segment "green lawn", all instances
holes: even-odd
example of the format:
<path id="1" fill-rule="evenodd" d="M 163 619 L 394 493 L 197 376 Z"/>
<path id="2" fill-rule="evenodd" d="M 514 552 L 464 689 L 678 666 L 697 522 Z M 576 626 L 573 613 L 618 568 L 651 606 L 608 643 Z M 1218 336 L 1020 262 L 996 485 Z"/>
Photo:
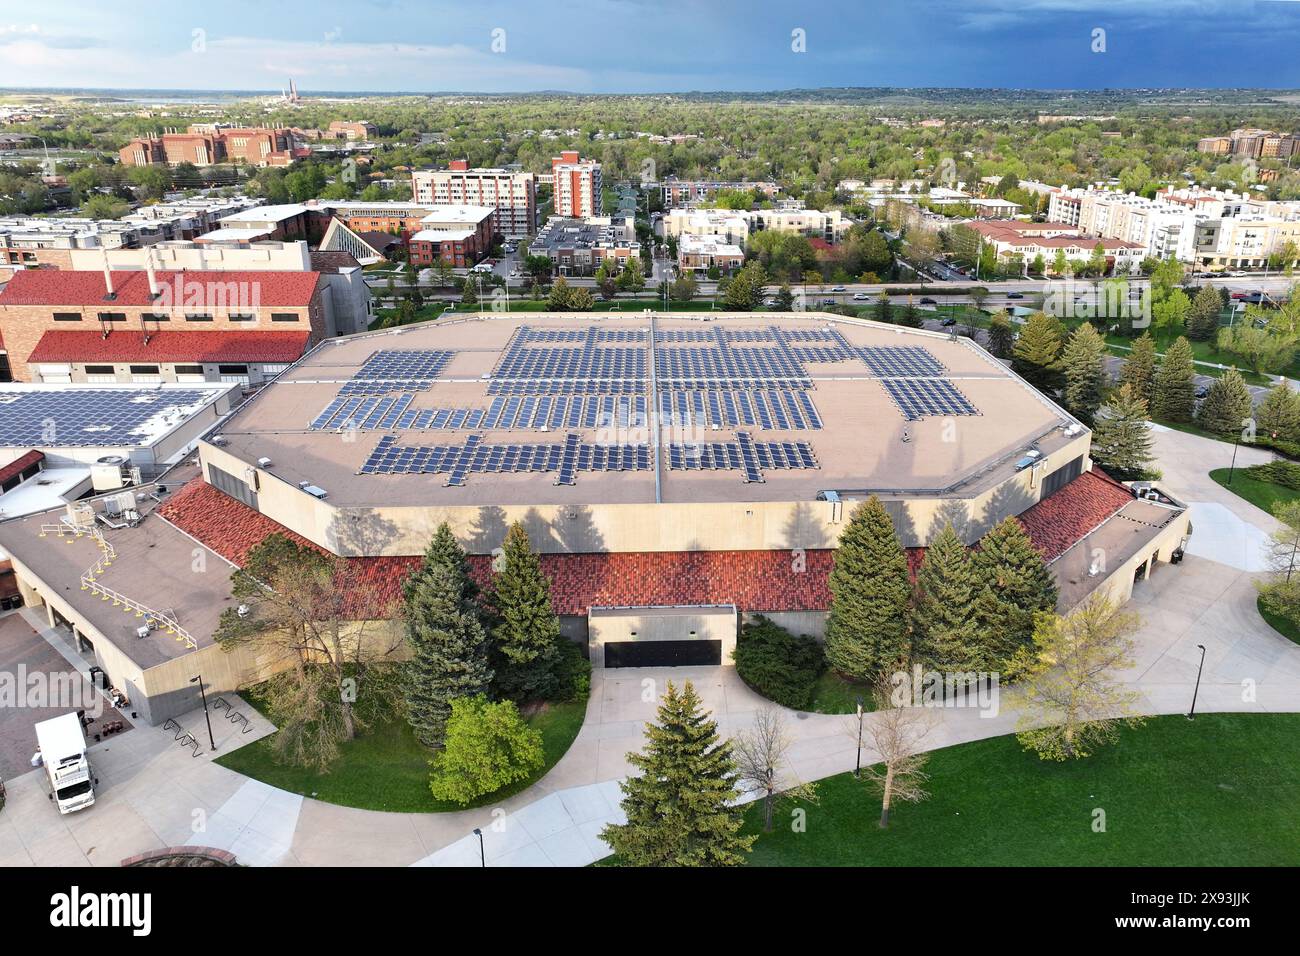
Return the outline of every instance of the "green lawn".
<path id="1" fill-rule="evenodd" d="M 888 830 L 879 829 L 880 797 L 847 773 L 819 783 L 820 804 L 807 806 L 806 832 L 790 831 L 788 811 L 778 814 L 777 830 L 758 839 L 749 862 L 761 866 L 1293 866 L 1300 862 L 1300 815 L 1295 812 L 1296 794 L 1300 792 L 1300 714 L 1203 714 L 1189 722 L 1182 716 L 1156 717 L 1137 730 L 1125 730 L 1117 744 L 1081 761 L 1062 764 L 1040 761 L 1008 736 L 937 750 L 928 765 L 930 800 L 896 807 Z M 757 803 L 747 812 L 746 831 L 761 833 L 761 807 Z M 1095 810 L 1105 810 L 1105 833 L 1093 832 Z"/>
<path id="2" fill-rule="evenodd" d="M 1300 627 L 1285 617 L 1270 611 L 1266 608 L 1261 598 L 1257 598 L 1257 609 L 1266 622 L 1278 633 L 1295 643 L 1300 645 Z"/>
<path id="3" fill-rule="evenodd" d="M 445 812 L 467 809 L 456 803 L 434 800 L 428 789 L 428 751 L 417 742 L 409 725 L 403 719 L 372 727 L 365 735 L 343 746 L 340 758 L 327 774 L 275 762 L 269 736 L 217 759 L 218 764 L 279 788 L 339 805 L 375 810 L 406 812 Z M 528 723 L 542 732 L 545 757 L 544 767 L 532 777 L 478 800 L 468 806 L 490 805 L 526 788 L 550 770 L 566 752 L 582 727 L 586 706 L 585 700 L 550 704 L 528 718 Z M 245 695 L 259 710 L 261 703 L 252 695 Z"/>
<path id="4" fill-rule="evenodd" d="M 1285 487 L 1277 484 L 1256 479 L 1242 468 L 1237 468 L 1233 471 L 1232 482 L 1228 483 L 1229 468 L 1219 468 L 1208 472 L 1212 480 L 1268 513 L 1273 514 L 1273 505 L 1278 502 L 1287 502 L 1300 499 L 1300 492 Z"/>
<path id="5" fill-rule="evenodd" d="M 1218 349 L 1213 341 L 1198 341 L 1189 339 L 1194 361 L 1212 363 L 1236 368 L 1248 384 L 1270 386 L 1270 379 L 1251 370 L 1241 356 Z M 1104 338 L 1112 354 L 1126 358 L 1136 338 L 1115 334 L 1106 334 Z M 1184 328 L 1173 329 L 1150 330 L 1156 341 L 1157 352 L 1163 354 L 1177 337 L 1185 333 Z M 1220 376 L 1225 370 L 1205 365 L 1195 365 L 1195 373 L 1216 377 Z M 1300 376 L 1300 358 L 1279 373 L 1290 377 Z"/>

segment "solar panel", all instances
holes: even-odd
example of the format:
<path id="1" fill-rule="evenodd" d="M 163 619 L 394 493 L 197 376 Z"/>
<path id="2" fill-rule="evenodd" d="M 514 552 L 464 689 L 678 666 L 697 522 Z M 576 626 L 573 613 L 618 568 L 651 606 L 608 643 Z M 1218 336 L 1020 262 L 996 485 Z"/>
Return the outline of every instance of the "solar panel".
<path id="1" fill-rule="evenodd" d="M 755 442 L 747 432 L 738 431 L 734 442 L 717 442 L 674 443 L 667 446 L 667 465 L 670 470 L 743 470 L 745 482 L 764 482 L 763 469 L 812 469 L 818 467 L 810 445 L 805 442 Z"/>
<path id="2" fill-rule="evenodd" d="M 884 377 L 903 376 L 937 376 L 945 373 L 945 366 L 928 350 L 919 346 L 869 346 L 856 349 L 858 356 L 867 366 L 873 374 Z"/>
<path id="3" fill-rule="evenodd" d="M 907 419 L 914 420 L 929 416 L 963 416 L 981 414 L 949 379 L 902 379 L 888 378 L 882 380 L 882 384 Z"/>
<path id="4" fill-rule="evenodd" d="M 626 443 L 598 444 L 581 442 L 579 434 L 569 433 L 562 444 L 551 443 L 483 444 L 481 435 L 470 435 L 462 445 L 400 446 L 395 436 L 383 436 L 359 471 L 363 474 L 448 474 L 446 486 L 462 487 L 471 473 L 491 473 L 558 472 L 556 484 L 574 485 L 579 471 L 642 471 L 651 469 L 651 453 L 648 445 Z"/>
<path id="5" fill-rule="evenodd" d="M 68 388 L 27 392 L 0 391 L 0 445 L 91 447 L 108 444 L 138 445 L 176 422 L 178 416 L 211 398 L 211 392 L 197 389 L 161 389 L 155 388 L 113 390 Z"/>

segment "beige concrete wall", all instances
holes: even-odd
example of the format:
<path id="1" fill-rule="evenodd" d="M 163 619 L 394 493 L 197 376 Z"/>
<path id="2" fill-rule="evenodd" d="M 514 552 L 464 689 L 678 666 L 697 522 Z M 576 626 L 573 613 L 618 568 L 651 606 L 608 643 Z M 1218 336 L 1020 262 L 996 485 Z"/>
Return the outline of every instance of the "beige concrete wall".
<path id="1" fill-rule="evenodd" d="M 734 608 L 700 608 L 695 614 L 680 609 L 630 608 L 620 612 L 595 611 L 588 617 L 589 657 L 593 668 L 605 667 L 605 643 L 619 641 L 649 642 L 687 640 L 716 640 L 721 642 L 722 665 L 733 665 L 732 654 L 735 648 L 737 635 L 737 614 Z"/>
<path id="2" fill-rule="evenodd" d="M 263 514 L 336 553 L 348 555 L 409 555 L 421 553 L 439 524 L 445 520 L 471 553 L 487 554 L 499 546 L 507 526 L 520 520 L 530 532 L 535 549 L 546 553 L 814 549 L 834 547 L 857 500 L 847 500 L 840 505 L 821 501 L 623 503 L 613 504 L 480 507 L 403 507 L 337 508 L 266 472 L 253 468 L 258 474 L 259 507 Z M 1041 498 L 1041 478 L 1077 457 L 1087 455 L 1090 437 L 1086 432 L 1045 457 L 1041 468 L 1022 471 L 970 498 L 880 495 L 891 512 L 904 547 L 924 545 L 948 521 L 968 543 L 975 541 L 997 520 L 1022 512 Z M 202 460 L 243 479 L 251 466 L 227 451 L 202 442 L 200 449 Z"/>

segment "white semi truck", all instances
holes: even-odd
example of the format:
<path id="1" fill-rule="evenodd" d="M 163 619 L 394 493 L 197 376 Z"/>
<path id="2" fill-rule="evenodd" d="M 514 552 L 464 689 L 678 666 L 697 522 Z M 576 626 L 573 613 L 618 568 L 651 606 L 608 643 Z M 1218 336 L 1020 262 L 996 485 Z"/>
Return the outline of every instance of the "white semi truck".
<path id="1" fill-rule="evenodd" d="M 39 750 L 50 788 L 50 797 L 56 804 L 62 815 L 91 806 L 95 800 L 94 788 L 96 783 L 88 756 L 83 727 L 77 713 L 68 713 L 58 717 L 35 724 Z"/>

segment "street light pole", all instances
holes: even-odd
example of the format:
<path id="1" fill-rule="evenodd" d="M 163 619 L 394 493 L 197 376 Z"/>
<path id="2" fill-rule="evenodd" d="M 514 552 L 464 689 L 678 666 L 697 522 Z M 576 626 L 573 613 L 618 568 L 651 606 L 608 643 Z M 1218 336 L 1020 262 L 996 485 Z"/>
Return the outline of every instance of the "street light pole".
<path id="1" fill-rule="evenodd" d="M 856 762 L 854 774 L 855 778 L 860 778 L 863 724 L 864 711 L 862 698 L 858 697 L 856 703 L 856 712 L 858 720 L 858 732 Z"/>
<path id="2" fill-rule="evenodd" d="M 1205 657 L 1206 649 L 1204 645 L 1198 644 L 1197 646 L 1200 650 L 1201 654 L 1191 707 L 1187 715 L 1188 720 L 1194 719 L 1194 714 L 1196 702 L 1199 690 L 1199 685 Z"/>
<path id="3" fill-rule="evenodd" d="M 1229 474 L 1227 482 L 1231 486 L 1235 465 L 1235 460 L 1240 439 L 1240 432 L 1236 432 L 1234 435 L 1234 442 L 1232 458 L 1230 464 Z"/>
<path id="4" fill-rule="evenodd" d="M 475 827 L 473 833 L 479 838 L 480 850 L 481 869 L 486 867 L 483 834 L 481 828 Z"/>
<path id="5" fill-rule="evenodd" d="M 190 679 L 190 683 L 197 683 L 199 687 L 203 704 L 205 719 L 209 735 L 211 752 L 216 750 L 210 719 L 204 686 L 200 674 Z"/>

